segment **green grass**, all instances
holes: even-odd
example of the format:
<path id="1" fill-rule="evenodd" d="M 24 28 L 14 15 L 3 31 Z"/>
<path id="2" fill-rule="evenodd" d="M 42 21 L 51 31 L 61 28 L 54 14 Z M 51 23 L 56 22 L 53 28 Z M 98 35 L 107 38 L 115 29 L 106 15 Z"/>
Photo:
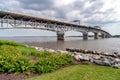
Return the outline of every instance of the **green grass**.
<path id="1" fill-rule="evenodd" d="M 13 41 L 1 40 L 0 41 L 0 46 L 3 45 L 8 45 L 17 46 L 21 46 L 24 47 L 22 46 L 26 47 L 24 45 Z"/>
<path id="2" fill-rule="evenodd" d="M 43 74 L 37 77 L 34 77 L 26 80 L 120 80 L 120 69 L 111 68 L 111 67 L 102 66 L 86 65 L 73 65 L 75 66 L 71 66 L 60 69 L 55 71 L 51 73 L 49 73 Z"/>

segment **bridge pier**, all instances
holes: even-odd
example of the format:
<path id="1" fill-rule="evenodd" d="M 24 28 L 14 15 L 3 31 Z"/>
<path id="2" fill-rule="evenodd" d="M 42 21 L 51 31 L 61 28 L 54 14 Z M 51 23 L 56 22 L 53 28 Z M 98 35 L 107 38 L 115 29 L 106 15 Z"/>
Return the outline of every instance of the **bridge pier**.
<path id="1" fill-rule="evenodd" d="M 57 40 L 64 40 L 64 32 L 57 32 Z"/>
<path id="2" fill-rule="evenodd" d="M 106 34 L 105 37 L 106 38 L 110 38 L 110 36 Z"/>
<path id="3" fill-rule="evenodd" d="M 3 26 L 3 21 L 1 19 L 1 29 Z"/>
<path id="4" fill-rule="evenodd" d="M 83 40 L 87 40 L 88 38 L 88 33 L 83 33 Z"/>
<path id="5" fill-rule="evenodd" d="M 101 37 L 102 39 L 106 37 L 105 34 L 102 34 Z"/>
<path id="6" fill-rule="evenodd" d="M 98 39 L 99 38 L 99 34 L 95 32 L 94 35 L 94 39 Z"/>

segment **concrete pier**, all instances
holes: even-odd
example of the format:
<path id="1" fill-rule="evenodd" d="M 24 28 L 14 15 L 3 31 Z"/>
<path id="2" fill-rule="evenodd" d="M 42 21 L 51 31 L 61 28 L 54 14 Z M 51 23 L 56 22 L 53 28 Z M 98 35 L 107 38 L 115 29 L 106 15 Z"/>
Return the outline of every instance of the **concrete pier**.
<path id="1" fill-rule="evenodd" d="M 98 39 L 99 38 L 99 34 L 98 33 L 94 33 L 94 39 Z"/>
<path id="2" fill-rule="evenodd" d="M 88 33 L 83 33 L 83 40 L 87 40 L 88 38 Z"/>
<path id="3" fill-rule="evenodd" d="M 64 40 L 64 32 L 57 32 L 57 40 Z"/>
<path id="4" fill-rule="evenodd" d="M 105 38 L 105 34 L 103 34 L 102 33 L 101 38 Z"/>

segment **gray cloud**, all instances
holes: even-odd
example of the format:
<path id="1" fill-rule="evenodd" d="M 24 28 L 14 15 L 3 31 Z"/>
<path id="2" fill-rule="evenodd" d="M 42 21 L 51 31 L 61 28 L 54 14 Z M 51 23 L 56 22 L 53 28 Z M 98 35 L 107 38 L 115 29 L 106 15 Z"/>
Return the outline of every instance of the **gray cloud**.
<path id="1" fill-rule="evenodd" d="M 66 1 L 62 3 L 62 0 L 59 0 L 61 5 L 55 3 L 55 0 L 15 0 L 11 1 L 11 0 L 3 1 L 5 0 L 0 0 L 1 1 L 0 6 L 1 8 L 0 9 L 5 9 L 5 8 L 9 10 L 20 12 L 29 13 L 31 14 L 40 16 L 48 18 L 50 17 L 50 18 L 54 17 L 55 18 L 61 19 L 67 21 L 73 21 L 75 19 L 80 19 L 82 23 L 90 25 L 94 24 L 95 25 L 99 25 L 103 24 L 101 25 L 112 23 L 119 23 L 120 20 L 119 20 L 116 15 L 115 17 L 116 12 L 115 11 L 115 7 L 110 7 L 109 6 L 113 5 L 112 4 L 111 2 L 111 5 L 110 5 L 109 4 L 107 9 L 103 10 L 104 11 L 100 10 L 103 8 L 104 9 L 105 1 L 103 0 L 76 0 L 71 4 L 67 4 L 63 5 Z M 16 5 L 14 1 L 17 1 L 17 3 Z M 14 3 L 15 6 L 14 7 L 12 3 Z M 69 0 L 72 1 L 74 0 Z M 8 3 L 6 2 L 8 1 Z M 18 7 L 17 5 L 18 3 Z M 117 14 L 119 14 L 118 12 Z"/>
<path id="2" fill-rule="evenodd" d="M 22 6 L 21 7 L 25 9 L 37 10 L 38 11 L 45 10 L 48 9 L 46 10 L 51 9 L 53 8 L 53 1 L 51 0 L 19 0 Z"/>
<path id="3" fill-rule="evenodd" d="M 48 17 L 48 14 L 49 16 L 51 11 L 51 13 L 54 12 L 54 14 L 52 14 L 52 17 L 58 18 L 60 19 L 72 21 L 72 19 L 79 19 L 83 21 L 85 22 L 83 23 L 93 23 L 95 24 L 96 22 L 100 22 L 102 23 L 104 21 L 101 21 L 101 18 L 103 17 L 104 20 L 105 17 L 106 19 L 109 13 L 110 15 L 110 12 L 113 12 L 113 9 L 112 8 L 105 11 L 106 12 L 102 12 L 99 10 L 103 7 L 104 3 L 102 0 L 77 0 L 71 4 L 59 6 L 60 7 L 56 7 L 54 3 L 56 1 L 50 0 L 15 0 L 18 1 L 21 7 L 21 9 L 20 10 L 23 9 L 27 11 L 28 13 L 30 9 L 32 12 L 33 13 L 34 13 L 33 11 L 35 11 L 38 16 L 39 14 L 37 13 L 39 13 L 47 17 Z M 15 10 L 18 9 L 16 10 L 20 12 L 19 10 L 19 9 L 16 8 Z M 75 13 L 73 12 L 77 11 L 77 13 Z M 109 19 L 107 19 L 108 21 L 109 22 L 110 22 Z M 94 16 L 96 15 L 99 17 Z M 102 17 L 100 17 L 101 14 L 102 16 Z M 3 2 L 2 0 L 1 4 Z M 87 8 L 85 7 L 88 6 Z M 69 16 L 67 15 L 70 14 Z M 72 11 L 73 13 L 71 13 Z M 72 16 L 74 17 L 71 17 Z"/>

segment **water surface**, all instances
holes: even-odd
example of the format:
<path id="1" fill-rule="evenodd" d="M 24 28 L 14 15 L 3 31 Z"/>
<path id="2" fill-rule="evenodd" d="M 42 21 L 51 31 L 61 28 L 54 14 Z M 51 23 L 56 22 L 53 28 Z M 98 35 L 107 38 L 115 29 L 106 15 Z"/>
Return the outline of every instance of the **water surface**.
<path id="1" fill-rule="evenodd" d="M 11 41 L 15 41 L 25 44 L 29 45 L 42 47 L 44 48 L 59 49 L 65 50 L 67 48 L 80 48 L 92 50 L 99 50 L 103 51 L 112 52 L 116 51 L 120 52 L 120 38 L 111 38 L 101 39 L 95 40 L 91 38 L 88 39 L 90 40 L 82 40 L 82 38 L 80 37 L 65 37 L 65 40 L 63 41 L 59 41 L 55 38 L 57 37 L 43 37 L 35 36 L 37 37 L 33 36 L 29 37 L 28 36 L 26 37 L 0 37 L 0 39 L 10 40 Z"/>

